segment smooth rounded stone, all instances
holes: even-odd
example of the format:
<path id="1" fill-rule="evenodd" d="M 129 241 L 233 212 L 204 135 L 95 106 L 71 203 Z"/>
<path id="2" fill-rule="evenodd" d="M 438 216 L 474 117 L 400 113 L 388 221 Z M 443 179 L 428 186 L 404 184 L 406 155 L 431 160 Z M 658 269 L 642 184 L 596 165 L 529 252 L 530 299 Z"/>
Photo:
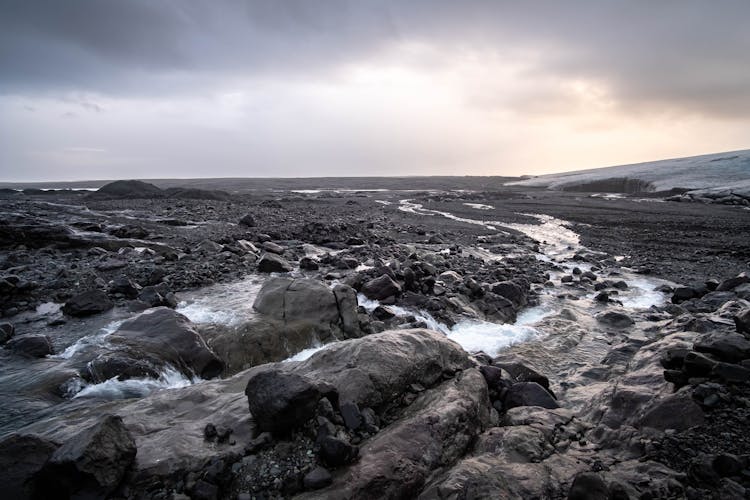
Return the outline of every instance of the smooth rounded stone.
<path id="1" fill-rule="evenodd" d="M 361 292 L 368 298 L 372 300 L 383 300 L 400 293 L 402 287 L 389 276 L 384 274 L 367 282 L 362 287 Z"/>
<path id="2" fill-rule="evenodd" d="M 137 451 L 135 441 L 119 416 L 107 415 L 97 423 L 74 436 L 55 451 L 42 471 L 37 486 L 50 497 L 64 492 L 71 496 L 89 497 L 106 496 L 118 486 L 127 470 L 133 462 Z"/>
<path id="3" fill-rule="evenodd" d="M 103 312 L 113 308 L 114 304 L 107 295 L 106 293 L 100 290 L 88 290 L 69 299 L 62 308 L 62 312 L 70 316 L 79 317 L 87 316 Z"/>
<path id="4" fill-rule="evenodd" d="M 323 488 L 331 484 L 332 482 L 332 477 L 328 470 L 323 467 L 318 466 L 304 476 L 303 481 L 304 488 L 310 490 L 315 490 Z"/>
<path id="5" fill-rule="evenodd" d="M 700 407 L 687 392 L 678 392 L 657 400 L 652 405 L 642 416 L 639 420 L 639 427 L 647 427 L 662 431 L 669 429 L 673 429 L 678 431 L 682 431 L 698 425 L 702 425 L 705 421 L 704 413 Z"/>
<path id="6" fill-rule="evenodd" d="M 331 436 L 326 436 L 320 443 L 320 449 L 319 453 L 322 460 L 327 464 L 334 467 L 342 466 L 353 461 L 357 456 L 359 452 L 358 447 L 354 446 L 347 442 L 339 438 Z"/>
<path id="7" fill-rule="evenodd" d="M 0 345 L 3 345 L 15 336 L 15 326 L 11 323 L 6 322 L 4 323 L 0 323 Z"/>
<path id="8" fill-rule="evenodd" d="M 325 394 L 334 394 L 331 388 L 322 386 L 307 377 L 293 373 L 286 373 L 273 369 L 266 371 L 261 371 L 250 376 L 245 391 L 250 411 L 260 430 L 278 433 L 287 433 L 302 425 L 312 418 L 319 401 Z"/>
<path id="9" fill-rule="evenodd" d="M 565 275 L 560 278 L 561 283 L 571 283 L 574 281 L 574 277 L 571 275 Z"/>
<path id="10" fill-rule="evenodd" d="M 750 308 L 743 310 L 733 317 L 737 332 L 744 334 L 750 334 Z"/>
<path id="11" fill-rule="evenodd" d="M 256 222 L 254 217 L 250 214 L 247 214 L 241 218 L 238 222 L 239 225 L 248 227 L 252 227 L 256 226 Z"/>
<path id="12" fill-rule="evenodd" d="M 258 271 L 267 273 L 276 272 L 282 273 L 286 272 L 290 272 L 293 270 L 293 266 L 281 256 L 271 253 L 264 253 L 258 263 Z"/>
<path id="13" fill-rule="evenodd" d="M 262 242 L 261 248 L 266 252 L 279 255 L 283 254 L 285 250 L 282 246 L 270 241 Z"/>
<path id="14" fill-rule="evenodd" d="M 740 334 L 731 332 L 729 333 L 710 333 L 699 338 L 693 346 L 696 351 L 713 355 L 721 360 L 734 363 L 750 358 L 750 341 Z"/>
<path id="15" fill-rule="evenodd" d="M 538 406 L 543 408 L 552 409 L 559 408 L 560 406 L 550 393 L 546 389 L 536 382 L 520 382 L 512 385 L 509 389 L 504 400 L 504 404 L 506 408 L 512 408 L 520 406 Z"/>
<path id="16" fill-rule="evenodd" d="M 300 269 L 310 271 L 314 271 L 319 269 L 319 265 L 316 261 L 309 257 L 304 257 L 300 259 L 299 264 Z"/>
<path id="17" fill-rule="evenodd" d="M 118 329 L 108 337 L 109 342 L 127 347 L 132 355 L 140 353 L 140 357 L 146 357 L 168 363 L 189 376 L 196 374 L 205 379 L 218 376 L 224 369 L 223 363 L 208 347 L 203 339 L 188 318 L 166 307 L 160 307 L 147 310 L 135 317 L 122 323 Z"/>
<path id="18" fill-rule="evenodd" d="M 42 334 L 26 334 L 11 339 L 5 344 L 5 348 L 22 355 L 35 358 L 42 358 L 48 355 L 54 354 L 54 348 L 49 337 Z"/>
<path id="19" fill-rule="evenodd" d="M 568 500 L 610 500 L 609 488 L 604 480 L 599 474 L 591 472 L 583 472 L 576 475 L 568 494 Z"/>
<path id="20" fill-rule="evenodd" d="M 17 499 L 32 498 L 34 495 L 32 479 L 42 468 L 58 447 L 58 445 L 50 441 L 34 435 L 27 435 L 11 434 L 0 441 L 0 471 L 0 489 L 4 498 L 11 499 Z"/>
<path id="21" fill-rule="evenodd" d="M 616 311 L 608 311 L 596 315 L 595 317 L 597 321 L 608 326 L 619 328 L 625 328 L 631 326 L 635 323 L 633 319 L 625 313 Z"/>

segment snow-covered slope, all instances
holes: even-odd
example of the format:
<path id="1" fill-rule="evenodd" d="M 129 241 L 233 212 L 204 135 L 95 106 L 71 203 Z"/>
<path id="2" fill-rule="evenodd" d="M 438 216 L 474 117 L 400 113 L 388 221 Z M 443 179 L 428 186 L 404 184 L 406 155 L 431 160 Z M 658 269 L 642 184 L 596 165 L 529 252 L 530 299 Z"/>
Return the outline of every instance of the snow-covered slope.
<path id="1" fill-rule="evenodd" d="M 743 191 L 750 192 L 750 150 L 729 152 L 594 169 L 546 175 L 509 183 L 509 185 L 544 187 L 551 189 L 591 191 L 630 192 L 641 191 L 664 191 L 676 188 L 699 190 L 729 189 L 733 192 Z"/>

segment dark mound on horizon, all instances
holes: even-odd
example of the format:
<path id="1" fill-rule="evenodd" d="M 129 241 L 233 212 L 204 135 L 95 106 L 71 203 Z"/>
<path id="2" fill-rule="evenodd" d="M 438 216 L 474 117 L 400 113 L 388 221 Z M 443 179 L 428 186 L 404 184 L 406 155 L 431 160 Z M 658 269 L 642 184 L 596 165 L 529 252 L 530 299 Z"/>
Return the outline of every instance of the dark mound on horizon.
<path id="1" fill-rule="evenodd" d="M 225 201 L 231 199 L 231 195 L 224 191 L 176 187 L 163 190 L 152 184 L 143 181 L 135 180 L 119 180 L 104 185 L 95 192 L 88 195 L 89 199 L 148 199 L 165 198 L 184 199 Z"/>

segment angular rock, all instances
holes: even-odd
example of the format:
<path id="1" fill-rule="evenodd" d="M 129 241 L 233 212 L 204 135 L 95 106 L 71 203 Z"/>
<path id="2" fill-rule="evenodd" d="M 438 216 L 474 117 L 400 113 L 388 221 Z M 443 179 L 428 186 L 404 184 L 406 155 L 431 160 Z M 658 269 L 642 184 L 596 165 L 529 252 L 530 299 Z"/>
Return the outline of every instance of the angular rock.
<path id="1" fill-rule="evenodd" d="M 737 332 L 745 334 L 750 334 L 750 308 L 743 310 L 733 317 Z"/>
<path id="2" fill-rule="evenodd" d="M 514 281 L 502 281 L 504 282 L 493 283 L 491 290 L 492 292 L 505 298 L 511 301 L 516 307 L 520 307 L 526 304 L 527 300 L 526 292 L 524 288 Z"/>
<path id="3" fill-rule="evenodd" d="M 663 431 L 669 429 L 674 429 L 678 431 L 682 431 L 704 423 L 705 419 L 702 409 L 693 400 L 687 393 L 679 392 L 658 400 L 646 411 L 640 419 L 639 424 L 642 427 L 648 427 Z"/>
<path id="4" fill-rule="evenodd" d="M 319 401 L 325 393 L 334 394 L 330 388 L 321 389 L 321 385 L 304 376 L 292 373 L 286 373 L 276 370 L 268 370 L 253 374 L 248 381 L 245 391 L 248 401 L 249 408 L 260 430 L 284 434 L 292 431 L 312 418 Z"/>
<path id="5" fill-rule="evenodd" d="M 702 337 L 695 343 L 694 347 L 695 351 L 711 354 L 723 361 L 735 363 L 745 359 L 750 358 L 750 341 L 740 334 L 736 333 L 712 333 Z"/>
<path id="6" fill-rule="evenodd" d="M 319 265 L 316 261 L 309 257 L 303 257 L 299 262 L 299 267 L 303 270 L 313 271 L 319 269 Z"/>
<path id="7" fill-rule="evenodd" d="M 389 276 L 384 274 L 367 282 L 362 286 L 361 292 L 368 298 L 372 300 L 383 300 L 401 292 L 401 286 L 397 283 Z"/>
<path id="8" fill-rule="evenodd" d="M 732 290 L 737 287 L 746 283 L 750 283 L 750 277 L 746 273 L 742 273 L 735 277 L 727 279 L 723 281 L 717 286 L 716 291 L 728 291 Z"/>
<path id="9" fill-rule="evenodd" d="M 35 497 L 33 489 L 33 479 L 59 446 L 54 443 L 34 435 L 27 435 L 11 434 L 0 441 L 0 485 L 0 490 L 4 498 L 13 499 L 22 499 Z"/>
<path id="10" fill-rule="evenodd" d="M 48 355 L 54 354 L 54 348 L 49 337 L 42 334 L 26 334 L 11 339 L 5 344 L 5 348 L 22 355 L 35 358 L 42 358 Z"/>
<path id="11" fill-rule="evenodd" d="M 282 273 L 285 272 L 290 272 L 294 269 L 290 263 L 280 256 L 272 253 L 265 253 L 263 255 L 258 263 L 258 271 L 267 273 L 276 272 Z"/>
<path id="12" fill-rule="evenodd" d="M 80 317 L 87 316 L 103 312 L 113 308 L 114 304 L 104 292 L 100 290 L 88 290 L 69 299 L 62 308 L 63 312 L 70 316 Z"/>
<path id="13" fill-rule="evenodd" d="M 42 470 L 40 480 L 37 484 L 47 495 L 57 497 L 64 491 L 67 495 L 85 497 L 106 496 L 115 489 L 134 460 L 137 452 L 135 442 L 119 416 L 107 415 L 95 425 L 81 432 L 66 442 L 56 450 Z"/>
<path id="14" fill-rule="evenodd" d="M 512 408 L 520 406 L 538 406 L 550 409 L 559 408 L 560 406 L 550 393 L 539 384 L 535 382 L 520 382 L 512 385 L 505 397 L 504 402 L 505 408 Z"/>
<path id="15" fill-rule="evenodd" d="M 568 500 L 610 500 L 609 490 L 605 481 L 599 474 L 591 472 L 582 472 L 575 477 L 568 494 Z"/>
<path id="16" fill-rule="evenodd" d="M 283 254 L 285 249 L 281 246 L 275 243 L 270 241 L 265 241 L 261 246 L 263 250 L 270 253 L 279 255 Z"/>
<path id="17" fill-rule="evenodd" d="M 141 289 L 141 287 L 125 275 L 121 275 L 113 280 L 109 285 L 108 289 L 110 293 L 119 293 L 124 295 L 128 298 L 133 299 L 137 297 Z"/>
<path id="18" fill-rule="evenodd" d="M 340 405 L 340 409 L 343 420 L 346 427 L 351 430 L 357 430 L 362 424 L 363 419 L 357 404 L 352 402 L 346 402 Z"/>
<path id="19" fill-rule="evenodd" d="M 550 389 L 550 384 L 549 379 L 545 376 L 540 374 L 524 364 L 517 362 L 510 362 L 494 361 L 493 365 L 506 371 L 510 375 L 514 382 L 534 382 L 540 385 L 549 392 Z"/>

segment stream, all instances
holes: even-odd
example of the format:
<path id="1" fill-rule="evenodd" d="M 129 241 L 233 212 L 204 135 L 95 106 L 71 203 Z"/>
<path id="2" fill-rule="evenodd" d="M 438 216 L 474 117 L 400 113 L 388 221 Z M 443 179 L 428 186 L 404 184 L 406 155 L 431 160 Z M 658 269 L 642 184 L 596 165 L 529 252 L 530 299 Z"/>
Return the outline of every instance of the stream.
<path id="1" fill-rule="evenodd" d="M 53 340 L 57 354 L 41 359 L 22 359 L 0 349 L 0 393 L 5 409 L 0 416 L 0 436 L 55 412 L 55 406 L 91 398 L 110 400 L 145 396 L 156 390 L 183 387 L 202 381 L 197 377 L 187 378 L 168 364 L 157 379 L 108 380 L 102 383 L 89 385 L 74 376 L 78 367 L 74 361 L 83 353 L 96 352 L 109 342 L 107 338 L 122 322 L 136 314 L 121 307 L 86 319 L 69 318 L 63 327 L 49 325 L 61 317 L 60 304 L 48 303 L 39 307 L 36 312 L 17 318 L 16 326 L 19 334 L 34 332 L 48 334 Z M 517 230 L 540 244 L 537 258 L 555 264 L 557 270 L 549 277 L 554 286 L 540 287 L 538 305 L 521 310 L 514 324 L 500 324 L 474 319 L 465 319 L 450 327 L 437 321 L 428 312 L 396 306 L 388 306 L 397 316 L 412 317 L 434 330 L 440 331 L 470 352 L 482 351 L 494 357 L 512 346 L 554 339 L 560 325 L 555 319 L 565 310 L 573 312 L 583 326 L 596 328 L 591 319 L 602 310 L 591 290 L 563 284 L 560 279 L 577 268 L 584 272 L 591 270 L 591 264 L 573 260 L 574 255 L 586 249 L 580 243 L 579 237 L 566 222 L 547 215 L 522 214 L 537 220 L 537 224 L 506 223 L 501 221 L 460 217 L 447 212 L 428 209 L 406 198 L 393 207 L 404 212 L 425 217 L 444 217 L 468 224 L 480 225 L 499 234 Z M 196 290 L 179 293 L 177 310 L 197 325 L 218 325 L 233 327 L 245 324 L 255 316 L 252 305 L 265 279 L 259 275 L 250 275 L 240 281 L 214 285 Z M 665 302 L 665 296 L 656 290 L 664 281 L 638 275 L 618 266 L 615 274 L 600 278 L 622 280 L 629 286 L 616 295 L 623 311 L 635 315 Z M 305 359 L 327 346 L 313 345 L 289 358 L 296 361 Z M 358 304 L 370 312 L 380 304 L 359 294 Z M 466 204 L 486 216 L 493 207 L 479 204 Z M 51 395 L 40 388 L 59 383 L 61 394 Z M 597 347 L 590 357 L 601 354 Z M 488 261 L 499 258 L 487 255 Z"/>

